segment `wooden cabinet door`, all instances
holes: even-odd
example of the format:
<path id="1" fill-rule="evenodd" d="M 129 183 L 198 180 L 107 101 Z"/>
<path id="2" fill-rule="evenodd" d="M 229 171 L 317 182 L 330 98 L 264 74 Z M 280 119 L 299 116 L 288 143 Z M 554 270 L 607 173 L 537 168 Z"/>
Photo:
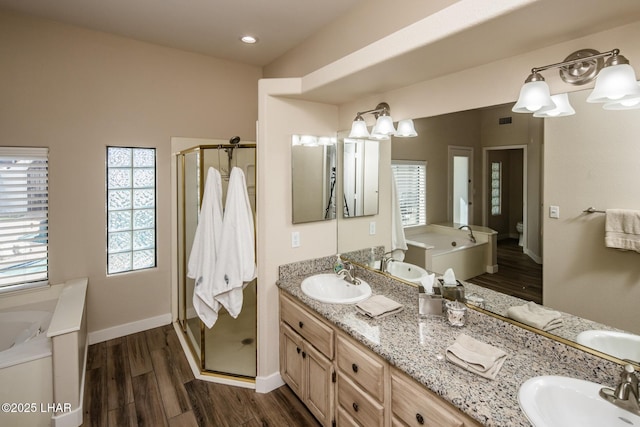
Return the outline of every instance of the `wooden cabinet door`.
<path id="1" fill-rule="evenodd" d="M 304 400 L 304 396 L 303 392 L 304 388 L 304 360 L 302 356 L 303 348 L 303 341 L 301 337 L 293 331 L 285 324 L 282 323 L 280 325 L 280 371 L 283 379 L 300 399 Z"/>
<path id="2" fill-rule="evenodd" d="M 312 346 L 305 342 L 304 355 L 306 374 L 306 386 L 304 402 L 317 419 L 325 426 L 330 426 L 333 420 L 334 390 L 334 384 L 332 381 L 333 367 L 331 362 Z"/>

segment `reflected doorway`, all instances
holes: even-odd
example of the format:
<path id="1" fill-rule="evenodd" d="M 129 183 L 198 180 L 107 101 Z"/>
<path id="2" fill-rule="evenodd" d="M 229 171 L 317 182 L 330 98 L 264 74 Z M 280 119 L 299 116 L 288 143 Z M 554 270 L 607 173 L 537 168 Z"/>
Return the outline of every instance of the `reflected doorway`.
<path id="1" fill-rule="evenodd" d="M 449 203 L 448 214 L 449 220 L 455 223 L 469 225 L 473 224 L 472 194 L 473 190 L 472 182 L 473 172 L 473 148 L 469 147 L 463 147 L 449 146 L 448 150 L 449 166 Z"/>

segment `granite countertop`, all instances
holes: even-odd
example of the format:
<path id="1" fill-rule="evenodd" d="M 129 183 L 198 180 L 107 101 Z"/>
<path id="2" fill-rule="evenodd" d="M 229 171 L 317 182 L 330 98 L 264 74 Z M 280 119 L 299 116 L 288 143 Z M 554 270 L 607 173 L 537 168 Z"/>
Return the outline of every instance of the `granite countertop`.
<path id="1" fill-rule="evenodd" d="M 419 318 L 417 305 L 418 289 L 402 282 L 359 268 L 358 276 L 369 283 L 374 295 L 382 294 L 402 304 L 405 308 L 400 313 L 376 320 L 358 313 L 354 305 L 327 304 L 318 302 L 304 295 L 300 288 L 301 281 L 309 275 L 330 272 L 326 270 L 309 272 L 303 269 L 290 274 L 281 274 L 277 285 L 284 291 L 298 299 L 306 306 L 416 380 L 485 426 L 531 426 L 518 404 L 517 395 L 520 385 L 529 378 L 542 375 L 560 375 L 583 379 L 611 386 L 619 369 L 617 365 L 471 309 L 465 327 L 451 327 L 443 317 Z M 445 360 L 445 350 L 462 333 L 504 350 L 508 356 L 495 380 L 489 380 L 469 372 Z"/>

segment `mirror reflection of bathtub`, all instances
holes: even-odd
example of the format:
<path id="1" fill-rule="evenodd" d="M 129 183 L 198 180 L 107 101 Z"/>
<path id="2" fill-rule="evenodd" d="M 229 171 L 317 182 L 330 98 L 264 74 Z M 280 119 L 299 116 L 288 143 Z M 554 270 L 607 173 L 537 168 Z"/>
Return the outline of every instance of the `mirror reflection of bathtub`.
<path id="1" fill-rule="evenodd" d="M 408 248 L 405 254 L 405 261 L 419 266 L 438 274 L 443 274 L 448 268 L 452 268 L 458 280 L 465 280 L 486 273 L 494 273 L 498 271 L 496 250 L 497 234 L 494 230 L 481 226 L 471 225 L 476 242 L 475 243 L 470 239 L 468 230 L 459 230 L 458 228 L 461 224 L 446 223 L 442 224 L 433 224 L 423 227 L 418 230 L 407 231 L 406 238 Z"/>

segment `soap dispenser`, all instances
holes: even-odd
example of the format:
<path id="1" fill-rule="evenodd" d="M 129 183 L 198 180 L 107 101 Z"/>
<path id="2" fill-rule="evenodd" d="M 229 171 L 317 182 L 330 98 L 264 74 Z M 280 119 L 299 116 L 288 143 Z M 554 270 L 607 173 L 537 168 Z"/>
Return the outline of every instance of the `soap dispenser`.
<path id="1" fill-rule="evenodd" d="M 344 269 L 344 264 L 341 258 L 340 254 L 337 254 L 333 269 L 334 271 L 334 273 L 338 274 L 340 271 Z"/>

